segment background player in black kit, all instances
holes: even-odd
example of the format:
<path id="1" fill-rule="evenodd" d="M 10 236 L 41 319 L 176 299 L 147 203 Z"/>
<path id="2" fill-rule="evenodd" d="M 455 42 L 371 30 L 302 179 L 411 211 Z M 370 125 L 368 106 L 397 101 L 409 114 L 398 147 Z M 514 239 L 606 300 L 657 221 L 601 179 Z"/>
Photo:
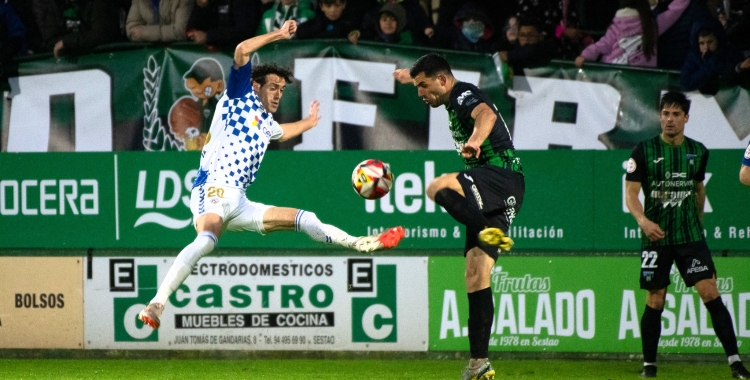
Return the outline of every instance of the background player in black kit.
<path id="1" fill-rule="evenodd" d="M 643 377 L 656 377 L 656 355 L 661 332 L 661 315 L 663 310 L 672 262 L 676 264 L 686 285 L 695 287 L 711 316 L 714 329 L 727 355 L 733 377 L 741 379 L 750 378 L 738 355 L 737 342 L 730 314 L 726 308 L 717 289 L 715 268 L 703 232 L 703 210 L 705 198 L 705 189 L 703 184 L 709 153 L 704 145 L 685 136 L 684 129 L 689 117 L 690 102 L 682 92 L 668 92 L 661 97 L 660 110 L 661 134 L 638 144 L 633 150 L 627 166 L 626 183 L 626 202 L 628 208 L 644 233 L 642 243 L 640 287 L 647 290 L 647 304 L 641 320 L 642 345 L 644 360 Z M 641 187 L 645 196 L 645 208 L 638 198 Z"/>
<path id="2" fill-rule="evenodd" d="M 418 89 L 418 95 L 433 109 L 444 105 L 449 115 L 449 126 L 457 150 L 464 160 L 466 170 L 441 176 L 433 181 L 427 188 L 427 196 L 446 209 L 452 217 L 466 226 L 466 241 L 464 251 L 466 262 L 465 278 L 469 302 L 469 321 L 468 325 L 471 359 L 463 375 L 464 380 L 493 380 L 495 372 L 488 360 L 489 339 L 494 313 L 493 297 L 490 287 L 490 274 L 499 254 L 499 249 L 509 250 L 514 242 L 504 234 L 522 205 L 525 186 L 520 160 L 516 155 L 507 127 L 491 100 L 476 86 L 458 81 L 453 75 L 448 62 L 437 54 L 427 54 L 419 59 L 410 70 L 402 69 L 394 71 L 394 78 L 402 83 L 413 83 Z"/>

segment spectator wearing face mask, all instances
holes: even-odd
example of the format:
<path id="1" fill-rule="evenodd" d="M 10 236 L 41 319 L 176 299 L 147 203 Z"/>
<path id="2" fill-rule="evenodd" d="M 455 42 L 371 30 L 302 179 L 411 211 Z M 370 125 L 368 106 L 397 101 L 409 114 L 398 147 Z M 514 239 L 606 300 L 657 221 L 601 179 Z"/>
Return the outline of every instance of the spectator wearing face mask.
<path id="1" fill-rule="evenodd" d="M 469 51 L 483 53 L 493 53 L 497 51 L 499 41 L 494 32 L 494 28 L 491 22 L 487 16 L 487 13 L 478 3 L 470 2 L 465 4 L 456 14 L 454 18 L 454 25 L 449 28 L 438 28 L 431 41 L 434 47 L 464 51 Z"/>

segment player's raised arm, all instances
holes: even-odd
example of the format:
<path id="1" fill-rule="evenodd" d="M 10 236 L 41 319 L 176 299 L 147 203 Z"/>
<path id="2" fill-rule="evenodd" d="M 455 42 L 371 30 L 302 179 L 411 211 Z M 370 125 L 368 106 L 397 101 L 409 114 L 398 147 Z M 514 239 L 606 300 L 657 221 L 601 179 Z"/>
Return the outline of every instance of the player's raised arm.
<path id="1" fill-rule="evenodd" d="M 292 123 L 280 124 L 280 126 L 284 132 L 283 136 L 278 141 L 285 141 L 295 137 L 316 126 L 320 119 L 319 112 L 319 102 L 316 100 L 310 104 L 309 115 L 305 118 L 297 122 Z"/>
<path id="2" fill-rule="evenodd" d="M 393 73 L 393 75 L 394 79 L 400 83 L 405 84 L 413 84 L 413 78 L 411 77 L 409 69 L 396 69 Z"/>
<path id="3" fill-rule="evenodd" d="M 296 32 L 297 26 L 295 20 L 287 20 L 280 29 L 248 39 L 237 45 L 234 56 L 235 67 L 238 68 L 248 63 L 250 59 L 250 54 L 256 51 L 265 45 L 279 40 L 290 39 L 292 35 Z"/>

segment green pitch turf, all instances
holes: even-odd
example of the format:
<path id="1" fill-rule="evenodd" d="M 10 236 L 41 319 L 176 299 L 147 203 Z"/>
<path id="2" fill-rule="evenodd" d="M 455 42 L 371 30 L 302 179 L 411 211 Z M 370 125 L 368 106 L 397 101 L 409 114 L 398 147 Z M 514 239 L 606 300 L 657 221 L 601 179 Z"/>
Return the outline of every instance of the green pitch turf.
<path id="1" fill-rule="evenodd" d="M 465 361 L 451 360 L 170 360 L 134 360 L 122 359 L 100 360 L 58 359 L 0 359 L 0 379 L 176 379 L 181 380 L 204 379 L 299 379 L 338 380 L 443 379 L 458 380 Z M 640 363 L 616 361 L 527 360 L 495 360 L 493 364 L 497 372 L 496 379 L 639 379 Z M 717 363 L 666 362 L 660 365 L 658 379 L 731 379 L 731 374 L 728 365 Z"/>

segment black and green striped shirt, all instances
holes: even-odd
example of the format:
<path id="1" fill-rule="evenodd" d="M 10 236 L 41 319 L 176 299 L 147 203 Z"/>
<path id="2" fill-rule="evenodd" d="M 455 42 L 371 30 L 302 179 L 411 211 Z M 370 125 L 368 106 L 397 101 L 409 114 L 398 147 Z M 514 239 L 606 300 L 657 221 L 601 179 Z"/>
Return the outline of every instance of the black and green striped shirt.
<path id="1" fill-rule="evenodd" d="M 518 173 L 523 174 L 520 158 L 516 154 L 507 126 L 493 103 L 478 87 L 468 83 L 458 82 L 454 86 L 450 94 L 448 103 L 446 107 L 449 117 L 449 126 L 454 142 L 455 147 L 460 155 L 463 146 L 468 140 L 474 129 L 474 119 L 472 119 L 471 114 L 475 107 L 482 103 L 486 104 L 497 113 L 497 119 L 493 128 L 488 137 L 482 144 L 479 158 L 472 157 L 463 159 L 467 169 L 488 165 L 492 165 L 511 170 Z"/>
<path id="2" fill-rule="evenodd" d="M 665 238 L 652 243 L 644 233 L 642 240 L 643 246 L 673 245 L 704 240 L 704 231 L 699 215 L 694 188 L 695 182 L 704 180 L 709 153 L 706 147 L 701 143 L 686 137 L 680 146 L 671 146 L 665 143 L 660 136 L 639 143 L 633 150 L 628 165 L 626 180 L 641 183 L 645 199 L 644 209 L 646 217 L 653 222 L 658 224 L 665 234 Z"/>

